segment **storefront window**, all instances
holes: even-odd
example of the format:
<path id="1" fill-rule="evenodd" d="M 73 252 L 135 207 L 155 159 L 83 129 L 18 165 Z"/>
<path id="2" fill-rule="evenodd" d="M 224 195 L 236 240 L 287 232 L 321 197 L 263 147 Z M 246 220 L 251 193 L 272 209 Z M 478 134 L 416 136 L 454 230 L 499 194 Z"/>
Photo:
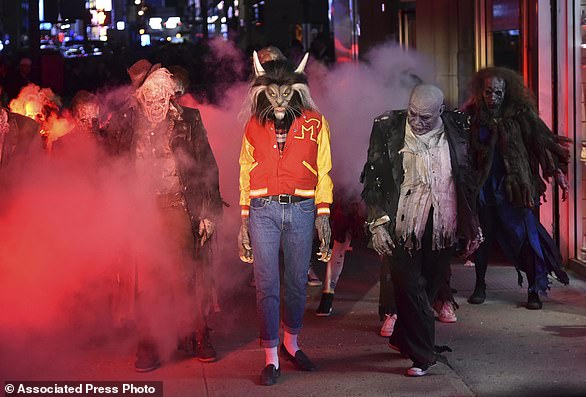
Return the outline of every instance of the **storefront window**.
<path id="1" fill-rule="evenodd" d="M 496 66 L 503 66 L 521 72 L 520 65 L 521 56 L 520 47 L 520 12 L 518 0 L 492 0 L 492 26 L 491 26 L 493 50 L 493 64 Z"/>
<path id="2" fill-rule="evenodd" d="M 576 257 L 582 261 L 586 261 L 586 237 L 585 233 L 586 219 L 586 182 L 585 184 L 586 174 L 585 170 L 586 164 L 586 0 L 581 0 L 581 51 L 581 88 L 579 91 L 580 98 L 581 130 L 576 132 L 576 143 L 581 142 L 580 163 L 577 168 L 575 184 L 578 190 L 577 193 L 576 217 L 577 235 L 578 236 L 576 243 L 577 248 Z"/>

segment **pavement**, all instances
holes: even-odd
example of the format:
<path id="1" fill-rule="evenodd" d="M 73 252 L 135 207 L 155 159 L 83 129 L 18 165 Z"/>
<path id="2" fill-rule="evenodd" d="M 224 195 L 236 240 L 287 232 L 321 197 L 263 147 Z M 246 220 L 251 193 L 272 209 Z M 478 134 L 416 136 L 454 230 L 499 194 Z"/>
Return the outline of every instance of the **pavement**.
<path id="1" fill-rule="evenodd" d="M 320 369 L 316 373 L 297 372 L 289 362 L 281 360 L 282 374 L 275 386 L 258 386 L 259 375 L 264 365 L 264 354 L 259 345 L 255 309 L 254 290 L 245 282 L 230 295 L 220 299 L 221 312 L 215 314 L 212 321 L 212 340 L 218 353 L 218 362 L 204 363 L 178 355 L 164 362 L 160 369 L 143 375 L 133 370 L 134 351 L 131 347 L 121 348 L 106 344 L 99 347 L 93 347 L 56 365 L 45 365 L 18 377 L 32 379 L 58 379 L 163 381 L 164 397 L 251 396 L 519 396 L 586 396 L 586 283 L 572 275 L 569 287 L 555 281 L 541 311 L 529 311 L 524 306 L 527 296 L 526 289 L 518 287 L 515 268 L 505 265 L 490 265 L 487 274 L 487 301 L 481 305 L 471 305 L 466 302 L 474 284 L 474 268 L 456 262 L 452 266 L 452 286 L 457 290 L 456 299 L 459 304 L 458 321 L 452 324 L 436 323 L 436 344 L 448 344 L 454 351 L 446 354 L 453 368 L 441 364 L 434 366 L 426 376 L 418 378 L 406 377 L 405 372 L 412 362 L 387 347 L 387 338 L 379 337 L 380 323 L 378 316 L 378 260 L 372 251 L 357 249 L 347 254 L 345 267 L 337 287 L 332 317 L 315 317 L 321 291 L 321 287 L 308 287 L 308 300 L 300 343 L 302 348 Z M 12 374 L 0 375 L 1 382 Z M 315 271 L 323 277 L 324 268 Z"/>

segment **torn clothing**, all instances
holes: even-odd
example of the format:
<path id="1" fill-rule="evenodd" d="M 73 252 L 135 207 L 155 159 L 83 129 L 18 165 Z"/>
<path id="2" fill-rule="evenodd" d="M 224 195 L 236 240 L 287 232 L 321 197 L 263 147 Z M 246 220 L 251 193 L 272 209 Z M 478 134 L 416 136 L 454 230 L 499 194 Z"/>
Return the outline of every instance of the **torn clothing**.
<path id="1" fill-rule="evenodd" d="M 488 180 L 495 161 L 502 161 L 503 171 L 503 178 L 499 182 L 502 186 L 507 199 L 512 205 L 529 208 L 539 204 L 540 198 L 544 196 L 546 189 L 546 183 L 559 168 L 567 176 L 570 155 L 569 151 L 544 123 L 535 112 L 527 108 L 512 106 L 504 112 L 502 117 L 494 118 L 486 110 L 478 110 L 472 119 L 471 128 L 471 144 L 474 166 L 478 171 L 478 186 L 484 185 Z M 472 114 L 475 109 L 468 109 Z M 542 172 L 540 176 L 540 167 Z"/>
<path id="2" fill-rule="evenodd" d="M 412 131 L 407 121 L 405 127 L 405 145 L 399 152 L 403 155 L 404 178 L 400 188 L 400 192 L 395 230 L 394 234 L 407 249 L 420 249 L 422 236 L 430 209 L 434 207 L 433 224 L 432 249 L 436 250 L 450 247 L 456 243 L 457 208 L 456 197 L 456 191 L 452 176 L 449 147 L 445 135 L 443 125 L 437 129 L 423 135 L 415 135 Z"/>
<path id="3" fill-rule="evenodd" d="M 363 185 L 362 197 L 368 208 L 368 223 L 372 222 L 386 215 L 391 219 L 387 226 L 394 240 L 399 242 L 400 236 L 396 234 L 401 187 L 405 179 L 404 153 L 401 152 L 405 144 L 406 110 L 388 112 L 378 117 L 374 120 L 368 152 L 368 157 L 361 176 L 361 181 Z M 455 236 L 459 239 L 472 240 L 477 236 L 479 224 L 476 209 L 476 199 L 477 193 L 476 182 L 477 178 L 472 166 L 469 149 L 468 117 L 462 113 L 453 111 L 445 111 L 441 116 L 444 128 L 444 133 L 449 149 L 450 164 L 456 196 L 456 227 Z"/>
<path id="4" fill-rule="evenodd" d="M 222 201 L 219 189 L 219 174 L 217 164 L 207 138 L 207 134 L 198 109 L 182 108 L 175 104 L 174 112 L 170 111 L 164 124 L 172 122 L 172 127 L 167 133 L 155 139 L 165 139 L 166 143 L 161 146 L 161 164 L 156 168 L 163 172 L 171 170 L 170 166 L 169 149 L 172 156 L 180 182 L 180 188 L 188 210 L 193 230 L 198 230 L 200 221 L 206 219 L 216 222 L 222 217 Z M 146 154 L 145 150 L 148 145 L 141 148 L 141 139 L 137 127 L 142 117 L 137 108 L 126 109 L 117 117 L 118 121 L 119 132 L 113 140 L 117 144 L 112 152 L 120 154 L 127 153 L 135 159 Z M 166 193 L 173 193 L 173 175 L 168 175 L 170 184 Z"/>
<path id="5" fill-rule="evenodd" d="M 0 169 L 6 168 L 11 163 L 17 169 L 24 165 L 33 158 L 37 157 L 43 153 L 43 144 L 39 131 L 40 127 L 38 123 L 28 117 L 15 113 L 6 110 L 7 117 L 6 124 L 0 131 Z"/>

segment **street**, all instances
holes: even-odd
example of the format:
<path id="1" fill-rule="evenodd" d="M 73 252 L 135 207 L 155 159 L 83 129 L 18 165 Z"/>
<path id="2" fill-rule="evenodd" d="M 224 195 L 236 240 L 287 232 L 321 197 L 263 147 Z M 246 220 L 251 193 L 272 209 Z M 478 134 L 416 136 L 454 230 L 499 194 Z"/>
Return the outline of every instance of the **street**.
<path id="1" fill-rule="evenodd" d="M 487 277 L 487 302 L 473 307 L 465 301 L 474 283 L 474 268 L 457 263 L 452 266 L 452 286 L 457 290 L 456 299 L 460 306 L 457 323 L 450 324 L 436 323 L 436 344 L 445 344 L 453 348 L 453 353 L 445 353 L 454 369 L 438 363 L 424 378 L 410 378 L 404 375 L 411 362 L 388 348 L 387 339 L 379 336 L 380 324 L 377 313 L 378 299 L 378 262 L 373 252 L 358 249 L 347 254 L 345 267 L 337 289 L 332 317 L 323 318 L 314 316 L 321 292 L 321 287 L 309 287 L 304 329 L 300 338 L 301 346 L 319 367 L 319 372 L 305 373 L 296 371 L 290 363 L 281 358 L 282 374 L 275 386 L 267 387 L 257 385 L 264 357 L 258 342 L 254 303 L 254 289 L 245 284 L 230 297 L 221 301 L 221 311 L 214 316 L 212 338 L 219 357 L 217 362 L 206 364 L 178 355 L 163 363 L 161 369 L 145 374 L 136 373 L 133 368 L 134 350 L 130 343 L 125 350 L 106 343 L 99 347 L 90 348 L 81 355 L 35 370 L 27 379 L 60 380 L 103 380 L 163 381 L 165 397 L 208 396 L 413 396 L 582 396 L 586 394 L 586 379 L 584 370 L 586 352 L 586 283 L 572 276 L 570 285 L 566 287 L 554 280 L 549 296 L 543 299 L 543 310 L 531 311 L 524 307 L 527 297 L 525 288 L 518 288 L 514 267 L 503 265 L 489 265 Z M 317 273 L 323 276 L 324 269 L 317 268 Z"/>

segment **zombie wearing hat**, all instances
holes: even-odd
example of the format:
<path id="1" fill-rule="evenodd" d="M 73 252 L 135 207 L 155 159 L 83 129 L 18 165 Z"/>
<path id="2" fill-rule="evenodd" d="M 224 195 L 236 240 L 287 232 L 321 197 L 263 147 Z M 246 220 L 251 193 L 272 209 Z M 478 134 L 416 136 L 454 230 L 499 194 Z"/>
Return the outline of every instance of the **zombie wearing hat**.
<path id="1" fill-rule="evenodd" d="M 158 204 L 158 210 L 163 215 L 168 234 L 177 245 L 176 250 L 183 254 L 183 261 L 176 270 L 181 276 L 188 294 L 192 295 L 195 305 L 193 316 L 193 333 L 186 337 L 179 335 L 181 340 L 180 347 L 204 362 L 216 360 L 216 353 L 210 342 L 207 319 L 212 303 L 212 276 L 210 243 L 216 223 L 222 212 L 222 201 L 219 190 L 218 170 L 199 111 L 195 109 L 183 108 L 173 101 L 177 88 L 171 73 L 166 69 L 141 59 L 128 70 L 135 91 L 134 96 L 136 103 L 125 118 L 130 127 L 124 130 L 118 141 L 118 153 L 130 153 L 142 175 L 151 175 L 151 185 Z M 140 342 L 135 365 L 137 371 L 147 372 L 159 366 L 159 352 L 148 330 L 143 330 L 143 337 Z"/>
<path id="2" fill-rule="evenodd" d="M 500 67 L 491 67 L 478 71 L 471 83 L 471 96 L 464 109 L 471 117 L 471 141 L 475 166 L 478 172 L 480 190 L 479 199 L 479 213 L 486 240 L 475 255 L 476 284 L 474 291 L 467 301 L 472 304 L 482 304 L 486 297 L 485 276 L 492 244 L 496 240 L 504 253 L 515 265 L 518 271 L 518 281 L 520 286 L 523 280 L 521 271 L 526 274 L 528 285 L 527 309 L 540 310 L 543 306 L 539 296 L 550 288 L 550 274 L 564 284 L 569 282 L 568 275 L 561 269 L 562 257 L 554 241 L 536 217 L 535 212 L 539 207 L 541 197 L 545 198 L 546 181 L 553 179 L 562 191 L 562 200 L 566 200 L 568 189 L 567 174 L 570 155 L 567 139 L 554 135 L 540 118 L 531 93 L 525 86 L 520 75 L 512 70 Z"/>
<path id="3" fill-rule="evenodd" d="M 314 226 L 317 230 L 321 244 L 318 258 L 326 263 L 332 255 L 329 246 L 331 234 L 329 221 L 330 207 L 333 200 L 333 184 L 329 174 L 331 169 L 330 136 L 329 126 L 324 116 L 319 113 L 311 97 L 304 71 L 307 55 L 296 68 L 286 60 L 276 59 L 261 65 L 256 51 L 253 55 L 255 76 L 250 87 L 250 116 L 243 139 L 240 157 L 240 197 L 242 224 L 239 236 L 242 261 L 254 263 L 257 306 L 260 322 L 260 340 L 265 352 L 266 367 L 262 370 L 260 384 L 271 385 L 275 383 L 281 372 L 278 355 L 280 314 L 279 247 L 283 249 L 285 270 L 284 279 L 285 288 L 283 317 L 284 339 L 279 353 L 302 371 L 314 371 L 316 367 L 298 346 L 297 336 L 301 330 L 306 297 L 307 274 L 311 254 Z"/>

